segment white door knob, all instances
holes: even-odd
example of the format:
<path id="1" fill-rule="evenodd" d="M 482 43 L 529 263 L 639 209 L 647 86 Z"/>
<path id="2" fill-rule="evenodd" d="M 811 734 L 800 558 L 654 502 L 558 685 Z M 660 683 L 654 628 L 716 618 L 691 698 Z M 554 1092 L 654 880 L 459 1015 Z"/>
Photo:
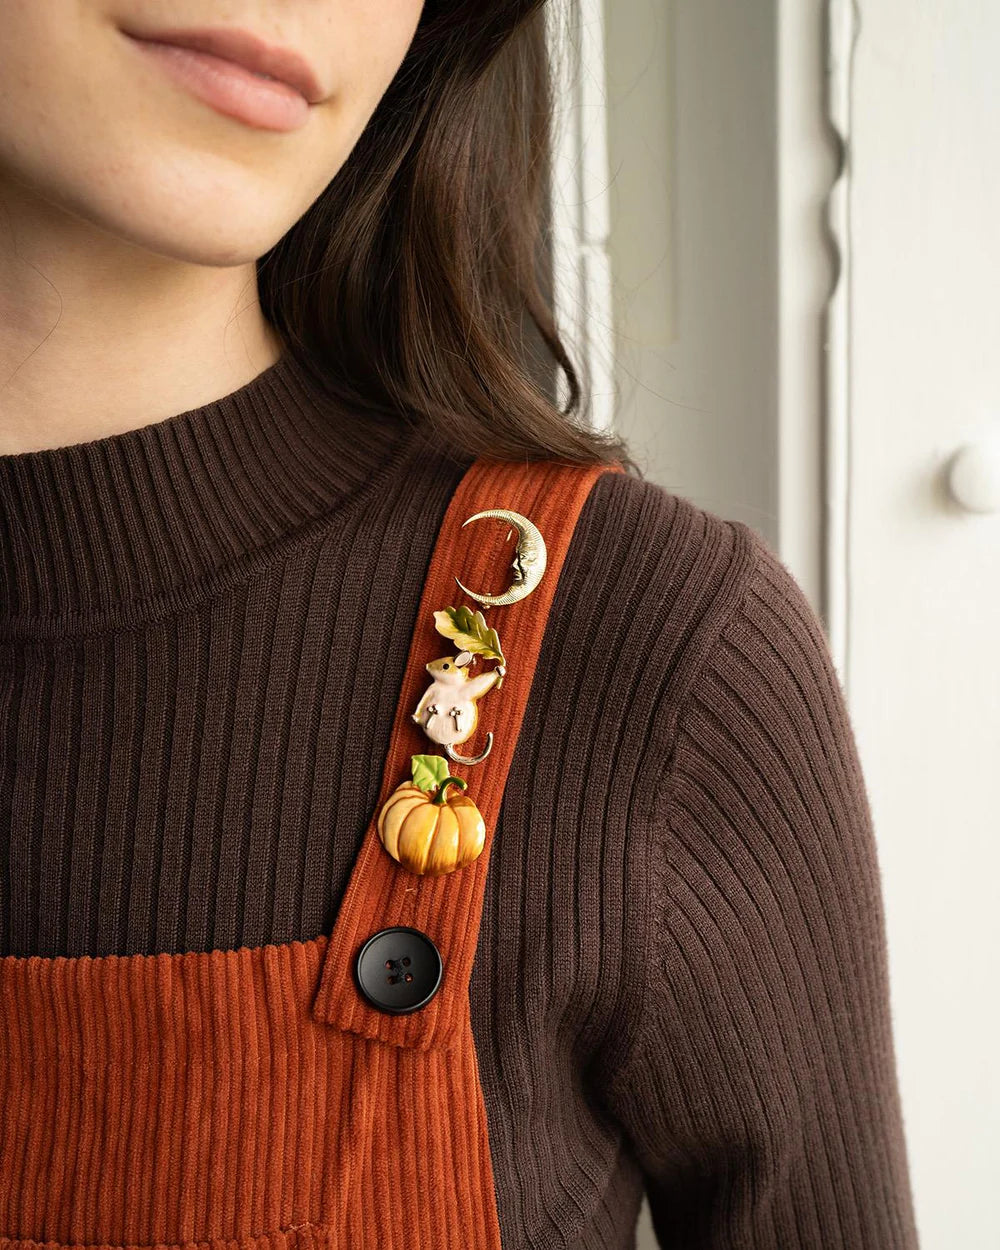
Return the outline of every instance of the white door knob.
<path id="1" fill-rule="evenodd" d="M 1000 512 L 1000 437 L 993 437 L 963 446 L 956 452 L 951 461 L 948 476 L 950 490 L 956 501 L 967 510 L 982 513 Z"/>

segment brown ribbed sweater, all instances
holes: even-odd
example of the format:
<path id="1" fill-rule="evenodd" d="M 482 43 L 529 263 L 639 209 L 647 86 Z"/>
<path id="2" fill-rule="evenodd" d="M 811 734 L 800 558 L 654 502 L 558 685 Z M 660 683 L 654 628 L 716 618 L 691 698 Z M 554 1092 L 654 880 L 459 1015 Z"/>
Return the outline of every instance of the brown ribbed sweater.
<path id="1" fill-rule="evenodd" d="M 917 1245 L 894 1057 L 878 859 L 854 739 L 820 624 L 791 575 L 756 533 L 635 476 L 603 474 L 586 501 L 560 577 L 495 835 L 470 1000 L 504 1247 L 629 1248 L 644 1189 L 664 1250 L 912 1250 Z M 232 395 L 164 421 L 74 446 L 0 458 L 0 954 L 90 955 L 203 951 L 309 939 L 329 930 L 373 809 L 425 571 L 446 505 L 467 464 L 405 422 L 343 416 L 288 356 Z"/>

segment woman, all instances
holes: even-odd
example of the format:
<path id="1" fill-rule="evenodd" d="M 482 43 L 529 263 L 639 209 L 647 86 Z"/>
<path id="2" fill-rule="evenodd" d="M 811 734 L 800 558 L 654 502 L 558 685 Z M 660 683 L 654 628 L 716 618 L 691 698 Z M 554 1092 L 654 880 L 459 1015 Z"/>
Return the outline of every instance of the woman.
<path id="1" fill-rule="evenodd" d="M 911 1249 L 916 1244 L 893 1051 L 877 858 L 855 743 L 820 624 L 788 571 L 757 535 L 643 479 L 621 442 L 587 429 L 577 382 L 536 276 L 548 98 L 539 4 L 361 0 L 274 5 L 132 0 L 10 0 L 0 8 L 3 390 L 0 450 L 3 845 L 0 870 L 0 1239 L 3 1245 L 240 1245 L 629 1247 L 644 1192 L 663 1247 Z M 454 585 L 439 556 L 462 490 L 489 457 L 530 481 L 556 464 L 586 487 L 545 513 L 559 568 L 543 631 L 511 640 L 508 687 L 524 703 L 469 948 L 468 1023 L 443 1040 L 420 1033 L 437 981 L 409 1005 L 407 1046 L 339 934 L 360 894 L 348 892 L 366 862 L 414 893 L 429 879 L 368 851 L 394 748 L 425 585 Z M 546 351 L 571 383 L 568 411 L 556 410 L 543 383 Z M 496 724 L 504 695 L 488 693 L 482 725 Z M 474 878 L 471 864 L 441 879 L 444 892 Z M 360 906 L 357 935 L 377 927 Z"/>

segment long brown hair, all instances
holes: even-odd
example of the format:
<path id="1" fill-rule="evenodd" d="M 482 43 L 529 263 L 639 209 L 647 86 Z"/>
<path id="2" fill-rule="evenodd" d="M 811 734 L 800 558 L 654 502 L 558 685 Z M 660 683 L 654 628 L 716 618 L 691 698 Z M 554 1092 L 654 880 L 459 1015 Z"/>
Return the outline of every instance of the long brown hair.
<path id="1" fill-rule="evenodd" d="M 621 461 L 629 472 L 637 470 L 623 441 L 586 424 L 589 397 L 557 331 L 548 295 L 546 202 L 550 171 L 551 79 L 542 0 L 427 0 L 407 56 L 342 168 L 302 218 L 257 262 L 261 307 L 287 346 L 336 398 L 356 411 L 395 411 L 424 424 L 442 445 L 466 454 L 502 459 L 560 458 L 582 463 Z M 555 363 L 565 376 L 568 399 L 561 409 L 554 399 Z"/>

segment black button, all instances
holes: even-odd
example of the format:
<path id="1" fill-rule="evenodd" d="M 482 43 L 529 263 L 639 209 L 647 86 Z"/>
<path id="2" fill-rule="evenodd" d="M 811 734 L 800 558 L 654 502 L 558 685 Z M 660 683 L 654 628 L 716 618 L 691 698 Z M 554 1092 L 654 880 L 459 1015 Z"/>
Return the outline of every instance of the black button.
<path id="1" fill-rule="evenodd" d="M 434 943 L 425 933 L 403 925 L 380 930 L 366 940 L 355 960 L 355 978 L 362 996 L 378 1010 L 392 1014 L 408 1013 L 425 1006 L 437 992 L 442 979 L 442 959 Z"/>

